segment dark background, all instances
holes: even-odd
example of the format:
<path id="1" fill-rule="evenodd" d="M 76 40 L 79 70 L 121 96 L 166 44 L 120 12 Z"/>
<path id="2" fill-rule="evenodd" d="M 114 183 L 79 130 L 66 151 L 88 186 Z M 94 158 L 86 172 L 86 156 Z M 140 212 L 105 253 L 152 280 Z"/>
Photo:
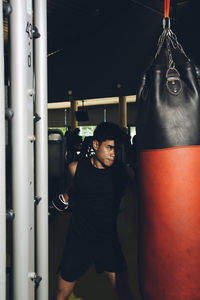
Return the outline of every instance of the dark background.
<path id="1" fill-rule="evenodd" d="M 155 53 L 159 36 L 162 32 L 162 22 L 164 11 L 164 0 L 48 0 L 48 69 L 49 91 L 49 102 L 66 101 L 68 98 L 68 90 L 72 90 L 73 99 L 84 99 L 136 94 L 140 81 L 142 73 L 144 72 Z M 200 63 L 200 0 L 171 0 L 170 16 L 171 20 L 171 28 L 176 34 L 186 53 L 198 63 Z"/>

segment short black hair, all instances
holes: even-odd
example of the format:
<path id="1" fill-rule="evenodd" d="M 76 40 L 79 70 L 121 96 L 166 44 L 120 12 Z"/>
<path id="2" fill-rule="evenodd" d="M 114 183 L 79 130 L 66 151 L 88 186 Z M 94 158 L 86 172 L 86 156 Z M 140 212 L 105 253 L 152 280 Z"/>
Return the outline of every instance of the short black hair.
<path id="1" fill-rule="evenodd" d="M 94 132 L 93 138 L 96 139 L 99 143 L 103 143 L 101 142 L 109 140 L 114 140 L 116 145 L 119 145 L 122 141 L 122 132 L 120 128 L 117 124 L 109 122 L 103 122 L 99 124 L 98 124 Z"/>

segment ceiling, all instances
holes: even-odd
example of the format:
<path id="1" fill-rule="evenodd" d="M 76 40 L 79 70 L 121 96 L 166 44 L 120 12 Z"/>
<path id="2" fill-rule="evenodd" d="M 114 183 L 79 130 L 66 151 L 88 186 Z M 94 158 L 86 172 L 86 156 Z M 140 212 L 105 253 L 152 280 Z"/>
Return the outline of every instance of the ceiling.
<path id="1" fill-rule="evenodd" d="M 101 32 L 108 29 L 117 23 L 125 21 L 126 17 L 128 17 L 128 11 L 132 19 L 137 17 L 137 29 L 142 31 L 144 27 L 146 27 L 148 20 L 156 18 L 162 19 L 163 15 L 164 0 L 47 0 L 48 6 L 48 47 L 49 53 L 61 49 L 69 47 L 72 44 L 77 44 L 84 41 L 92 39 Z M 177 22 L 183 22 L 183 19 L 188 18 L 194 18 L 191 14 L 191 10 L 193 7 L 193 14 L 197 7 L 196 5 L 200 0 L 171 0 L 171 11 L 170 16 Z M 134 35 L 130 38 L 134 39 Z M 188 11 L 188 17 L 186 14 Z"/>
<path id="2" fill-rule="evenodd" d="M 71 90 L 74 99 L 85 99 L 136 94 L 142 74 L 155 53 L 158 39 L 162 31 L 162 24 L 164 5 L 164 0 L 47 0 L 48 16 L 48 70 L 49 102 L 55 102 L 66 101 L 68 98 L 68 91 Z M 179 41 L 188 55 L 200 64 L 200 23 L 199 18 L 200 4 L 200 0 L 171 0 L 171 4 L 170 13 L 172 30 L 176 33 Z"/>

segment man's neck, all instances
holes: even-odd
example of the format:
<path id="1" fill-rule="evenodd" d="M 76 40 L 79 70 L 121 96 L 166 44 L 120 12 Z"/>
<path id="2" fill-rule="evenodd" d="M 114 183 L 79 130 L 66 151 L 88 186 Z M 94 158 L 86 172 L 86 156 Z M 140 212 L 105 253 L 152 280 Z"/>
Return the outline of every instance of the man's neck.
<path id="1" fill-rule="evenodd" d="M 95 156 L 94 155 L 91 159 L 91 162 L 94 167 L 98 169 L 104 169 L 107 167 L 102 163 L 104 162 L 102 162 Z"/>

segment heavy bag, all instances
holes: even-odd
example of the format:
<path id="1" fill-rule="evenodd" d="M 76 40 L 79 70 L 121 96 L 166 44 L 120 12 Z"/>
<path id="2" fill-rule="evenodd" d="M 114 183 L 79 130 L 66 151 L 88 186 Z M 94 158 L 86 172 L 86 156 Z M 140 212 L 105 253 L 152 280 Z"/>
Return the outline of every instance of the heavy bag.
<path id="1" fill-rule="evenodd" d="M 199 70 L 192 61 L 188 58 L 169 25 L 164 24 L 164 29 L 158 44 L 158 50 L 152 63 L 143 77 L 142 83 L 137 96 L 138 113 L 137 140 L 139 151 L 139 169 L 140 191 L 141 195 L 140 204 L 139 261 L 140 284 L 143 300 L 200 300 L 200 145 L 200 83 Z"/>

